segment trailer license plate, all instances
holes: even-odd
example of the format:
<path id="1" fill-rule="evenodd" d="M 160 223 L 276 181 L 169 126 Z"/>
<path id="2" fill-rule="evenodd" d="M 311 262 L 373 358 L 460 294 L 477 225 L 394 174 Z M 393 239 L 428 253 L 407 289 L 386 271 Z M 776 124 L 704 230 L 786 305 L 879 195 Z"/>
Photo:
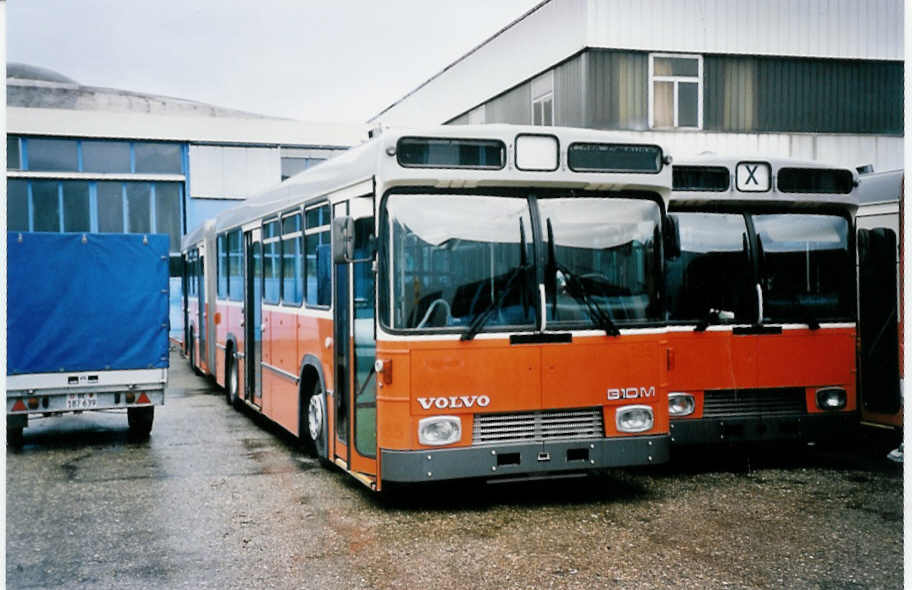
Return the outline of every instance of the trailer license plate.
<path id="1" fill-rule="evenodd" d="M 89 409 L 97 407 L 97 398 L 95 393 L 68 393 L 66 401 L 66 409 Z"/>

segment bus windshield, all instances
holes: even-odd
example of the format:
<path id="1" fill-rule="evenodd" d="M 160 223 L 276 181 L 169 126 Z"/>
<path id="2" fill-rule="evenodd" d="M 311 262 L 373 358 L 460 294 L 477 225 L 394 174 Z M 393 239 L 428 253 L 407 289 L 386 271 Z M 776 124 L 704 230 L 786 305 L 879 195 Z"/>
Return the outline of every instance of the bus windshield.
<path id="1" fill-rule="evenodd" d="M 659 205 L 651 200 L 613 197 L 557 197 L 448 194 L 391 194 L 386 201 L 386 283 L 381 290 L 381 312 L 385 324 L 394 330 L 443 330 L 462 333 L 470 339 L 478 331 L 531 330 L 539 323 L 540 299 L 537 277 L 544 277 L 546 295 L 546 324 L 548 328 L 604 329 L 615 334 L 617 325 L 661 321 L 657 252 L 661 213 Z M 541 231 L 533 235 L 531 208 L 536 203 Z"/>
<path id="2" fill-rule="evenodd" d="M 388 241 L 388 301 L 381 304 L 389 327 L 401 330 L 432 330 L 450 328 L 465 331 L 479 315 L 496 306 L 485 319 L 485 328 L 530 328 L 535 326 L 537 297 L 534 282 L 532 231 L 528 200 L 524 197 L 512 197 L 454 194 L 393 194 L 386 201 Z"/>
<path id="3" fill-rule="evenodd" d="M 668 318 L 672 321 L 702 321 L 710 323 L 751 323 L 756 313 L 756 296 L 746 220 L 742 214 L 681 212 L 672 214 L 678 228 L 680 253 L 667 259 L 665 269 Z"/>
<path id="4" fill-rule="evenodd" d="M 791 214 L 753 215 L 754 225 L 757 233 L 761 259 L 760 269 L 764 300 L 764 321 L 781 322 L 793 321 L 803 323 L 807 321 L 809 316 L 817 320 L 851 319 L 854 315 L 854 264 L 848 244 L 848 220 L 835 215 Z"/>
<path id="5" fill-rule="evenodd" d="M 657 203 L 646 199 L 574 197 L 539 199 L 538 208 L 546 242 L 546 316 L 548 326 L 587 328 L 594 327 L 611 329 L 613 325 L 661 321 L 661 308 L 658 295 L 659 284 L 657 252 L 661 213 Z M 608 326 L 599 321 L 599 316 L 607 316 Z"/>

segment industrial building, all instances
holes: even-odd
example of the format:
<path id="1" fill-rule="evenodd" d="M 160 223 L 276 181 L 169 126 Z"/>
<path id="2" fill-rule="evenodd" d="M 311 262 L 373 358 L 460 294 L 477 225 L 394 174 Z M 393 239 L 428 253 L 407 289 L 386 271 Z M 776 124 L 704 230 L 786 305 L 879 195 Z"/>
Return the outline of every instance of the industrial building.
<path id="1" fill-rule="evenodd" d="M 7 215 L 9 231 L 163 233 L 170 235 L 172 262 L 171 300 L 171 333 L 179 336 L 183 323 L 180 311 L 180 237 L 190 229 L 235 203 L 366 139 L 361 126 L 305 123 L 233 110 L 182 99 L 144 94 L 123 90 L 85 86 L 55 71 L 11 62 L 7 67 Z"/>
<path id="2" fill-rule="evenodd" d="M 900 168 L 903 162 L 903 0 L 595 0 L 545 0 L 369 120 L 374 127 L 450 123 L 514 123 L 584 127 L 629 132 L 664 146 L 674 155 L 691 155 L 703 152 L 748 153 L 826 161 L 849 166 L 873 165 L 874 170 Z"/>

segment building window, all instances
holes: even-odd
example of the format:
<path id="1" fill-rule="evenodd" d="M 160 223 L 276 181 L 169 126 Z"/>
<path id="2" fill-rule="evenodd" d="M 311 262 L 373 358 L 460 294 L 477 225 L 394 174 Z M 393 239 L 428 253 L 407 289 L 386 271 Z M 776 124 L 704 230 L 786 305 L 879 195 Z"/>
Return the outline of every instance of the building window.
<path id="1" fill-rule="evenodd" d="M 549 71 L 533 80 L 531 84 L 532 110 L 532 124 L 540 126 L 550 126 L 554 125 L 554 92 L 553 71 Z"/>
<path id="2" fill-rule="evenodd" d="M 11 136 L 7 135 L 7 170 L 17 170 L 21 169 L 20 148 L 19 138 L 16 136 Z"/>
<path id="3" fill-rule="evenodd" d="M 134 144 L 135 173 L 163 173 L 182 174 L 182 152 L 180 144 L 174 143 L 139 142 Z"/>
<path id="4" fill-rule="evenodd" d="M 97 183 L 97 203 L 98 231 L 105 233 L 125 233 L 124 207 L 124 190 L 123 183 L 119 182 L 106 181 Z"/>
<path id="5" fill-rule="evenodd" d="M 78 153 L 78 145 L 75 140 L 61 139 L 28 138 L 27 143 L 27 165 L 29 170 L 36 171 L 59 171 L 74 172 L 79 170 Z"/>
<path id="6" fill-rule="evenodd" d="M 305 211 L 305 298 L 308 306 L 329 306 L 331 302 L 331 275 L 330 240 L 330 210 L 328 205 L 321 205 Z"/>
<path id="7" fill-rule="evenodd" d="M 325 158 L 286 157 L 281 157 L 281 180 L 284 180 L 316 165 L 325 160 Z"/>
<path id="8" fill-rule="evenodd" d="M 28 183 L 23 180 L 17 180 L 9 179 L 7 185 L 8 189 L 7 196 L 7 219 L 8 231 L 29 231 L 29 226 Z"/>
<path id="9" fill-rule="evenodd" d="M 88 182 L 82 181 L 61 181 L 62 190 L 63 232 L 91 232 L 91 214 Z"/>
<path id="10" fill-rule="evenodd" d="M 665 54 L 650 54 L 649 68 L 650 72 L 650 102 L 649 119 L 651 128 L 702 128 L 703 80 L 703 56 L 695 55 Z"/>
<path id="11" fill-rule="evenodd" d="M 180 239 L 182 234 L 181 221 L 181 185 L 176 182 L 161 182 L 154 185 L 155 233 L 169 235 L 171 252 L 180 252 Z"/>
<path id="12" fill-rule="evenodd" d="M 83 164 L 82 171 L 87 172 L 108 173 L 131 172 L 130 142 L 117 141 L 93 141 L 83 140 L 82 145 L 82 158 Z"/>

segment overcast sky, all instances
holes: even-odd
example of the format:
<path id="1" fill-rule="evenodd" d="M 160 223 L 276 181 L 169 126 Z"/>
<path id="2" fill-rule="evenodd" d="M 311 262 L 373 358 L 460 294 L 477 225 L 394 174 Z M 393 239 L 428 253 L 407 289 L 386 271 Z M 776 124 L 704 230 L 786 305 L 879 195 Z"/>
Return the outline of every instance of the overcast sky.
<path id="1" fill-rule="evenodd" d="M 309 121 L 364 122 L 535 5 L 540 0 L 248 0 L 10 0 L 7 4 L 8 60 L 51 68 L 85 85 L 102 86 L 179 97 L 242 110 Z"/>

